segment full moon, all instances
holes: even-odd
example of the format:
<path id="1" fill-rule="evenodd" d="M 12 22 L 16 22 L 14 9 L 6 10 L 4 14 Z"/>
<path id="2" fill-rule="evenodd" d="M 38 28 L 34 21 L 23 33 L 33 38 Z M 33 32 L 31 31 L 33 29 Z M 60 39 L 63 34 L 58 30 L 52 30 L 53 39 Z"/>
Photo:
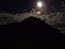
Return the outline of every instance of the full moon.
<path id="1" fill-rule="evenodd" d="M 42 2 L 38 2 L 37 5 L 38 7 L 42 7 Z"/>

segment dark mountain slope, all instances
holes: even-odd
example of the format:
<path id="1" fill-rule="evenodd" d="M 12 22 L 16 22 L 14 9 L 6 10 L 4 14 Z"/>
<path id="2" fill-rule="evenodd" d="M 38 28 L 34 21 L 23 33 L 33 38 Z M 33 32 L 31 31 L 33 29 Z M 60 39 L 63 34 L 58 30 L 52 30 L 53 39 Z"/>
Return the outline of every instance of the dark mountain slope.
<path id="1" fill-rule="evenodd" d="M 14 23 L 8 24 L 4 26 L 0 26 L 0 49 L 16 49 L 29 48 L 34 48 L 32 49 L 36 48 L 34 49 L 39 48 L 53 48 L 51 49 L 56 48 L 64 48 L 65 46 L 65 41 L 64 41 L 65 39 L 65 35 L 60 33 L 59 31 L 51 27 L 47 24 L 44 22 L 36 18 L 32 17 L 31 17 L 27 19 L 26 19 L 22 22 L 18 23 Z"/>
<path id="2" fill-rule="evenodd" d="M 27 19 L 26 18 L 23 22 L 17 23 L 8 24 L 4 26 L 1 26 L 0 29 L 0 33 L 2 33 L 2 35 L 1 39 L 14 39 L 19 40 L 17 39 L 22 40 L 24 40 L 22 39 L 27 40 L 64 40 L 65 37 L 64 34 L 62 34 L 57 30 L 49 26 L 49 25 L 42 21 L 36 18 L 32 17 L 31 17 Z"/>

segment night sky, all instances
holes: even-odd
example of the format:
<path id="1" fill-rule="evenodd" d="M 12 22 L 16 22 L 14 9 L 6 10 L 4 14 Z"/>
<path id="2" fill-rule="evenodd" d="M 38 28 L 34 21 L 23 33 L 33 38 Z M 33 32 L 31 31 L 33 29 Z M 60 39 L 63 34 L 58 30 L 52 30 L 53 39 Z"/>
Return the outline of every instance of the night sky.
<path id="1" fill-rule="evenodd" d="M 1 0 L 3 1 L 0 0 L 0 10 L 2 11 L 6 11 L 6 12 L 10 11 L 14 12 L 18 11 L 18 12 L 26 8 L 27 9 L 31 8 L 30 7 L 30 0 L 29 1 L 25 0 Z"/>
<path id="2" fill-rule="evenodd" d="M 35 8 L 35 3 L 39 0 L 0 0 L 0 12 L 4 11 L 9 12 L 20 12 L 24 10 L 24 9 L 28 9 L 29 10 L 33 8 Z M 60 5 L 61 8 L 60 2 L 65 0 L 42 0 L 45 1 L 46 5 L 47 3 L 48 9 L 52 9 L 52 6 L 55 6 L 55 8 L 59 9 L 56 7 Z"/>

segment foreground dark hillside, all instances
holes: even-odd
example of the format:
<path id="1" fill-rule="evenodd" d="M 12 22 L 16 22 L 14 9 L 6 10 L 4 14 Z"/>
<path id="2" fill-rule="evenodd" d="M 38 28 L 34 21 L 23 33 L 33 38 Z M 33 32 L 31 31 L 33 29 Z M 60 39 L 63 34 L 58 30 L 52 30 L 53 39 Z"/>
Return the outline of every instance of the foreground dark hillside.
<path id="1" fill-rule="evenodd" d="M 2 26 L 0 26 L 0 48 L 3 49 L 8 49 L 6 48 L 11 49 L 17 49 L 20 48 L 18 49 L 27 48 L 58 48 L 56 47 L 61 48 L 65 47 L 64 46 L 65 35 L 61 33 L 57 30 L 51 27 L 47 24 L 45 22 L 33 17 L 29 17 L 31 18 L 26 19 L 23 21 L 19 23 L 13 23 Z"/>
<path id="2" fill-rule="evenodd" d="M 3 36 L 0 38 L 5 39 L 18 39 L 22 40 L 24 39 L 35 40 L 33 39 L 37 40 L 35 39 L 41 40 L 39 39 L 44 40 L 61 40 L 65 38 L 65 36 L 64 35 L 60 33 L 61 32 L 57 30 L 49 26 L 49 25 L 42 21 L 36 18 L 32 17 L 31 17 L 27 19 L 26 19 L 23 21 L 19 23 L 13 23 L 5 25 L 0 27 L 0 34 L 1 32 Z"/>

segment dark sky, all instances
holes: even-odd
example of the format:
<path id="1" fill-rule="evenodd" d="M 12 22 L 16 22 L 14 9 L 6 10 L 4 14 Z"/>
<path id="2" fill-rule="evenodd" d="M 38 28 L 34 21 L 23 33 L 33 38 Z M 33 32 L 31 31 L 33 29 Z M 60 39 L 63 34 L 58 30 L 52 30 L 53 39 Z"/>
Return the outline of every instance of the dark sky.
<path id="1" fill-rule="evenodd" d="M 26 9 L 30 9 L 31 8 L 30 4 L 30 0 L 0 0 L 0 9 L 3 11 L 12 11 L 17 12 L 15 11 L 20 11 L 26 8 Z"/>
<path id="2" fill-rule="evenodd" d="M 29 10 L 33 8 L 35 8 L 35 3 L 39 0 L 0 0 L 0 11 L 13 11 L 11 12 L 22 11 L 24 9 L 28 9 Z M 49 8 L 54 5 L 55 6 L 61 5 L 59 4 L 61 1 L 65 1 L 63 0 L 44 0 L 48 6 Z"/>
<path id="3" fill-rule="evenodd" d="M 22 8 L 29 4 L 29 1 L 25 0 L 1 0 L 3 1 L 0 0 L 0 6 L 3 8 L 15 8 L 22 7 Z"/>

